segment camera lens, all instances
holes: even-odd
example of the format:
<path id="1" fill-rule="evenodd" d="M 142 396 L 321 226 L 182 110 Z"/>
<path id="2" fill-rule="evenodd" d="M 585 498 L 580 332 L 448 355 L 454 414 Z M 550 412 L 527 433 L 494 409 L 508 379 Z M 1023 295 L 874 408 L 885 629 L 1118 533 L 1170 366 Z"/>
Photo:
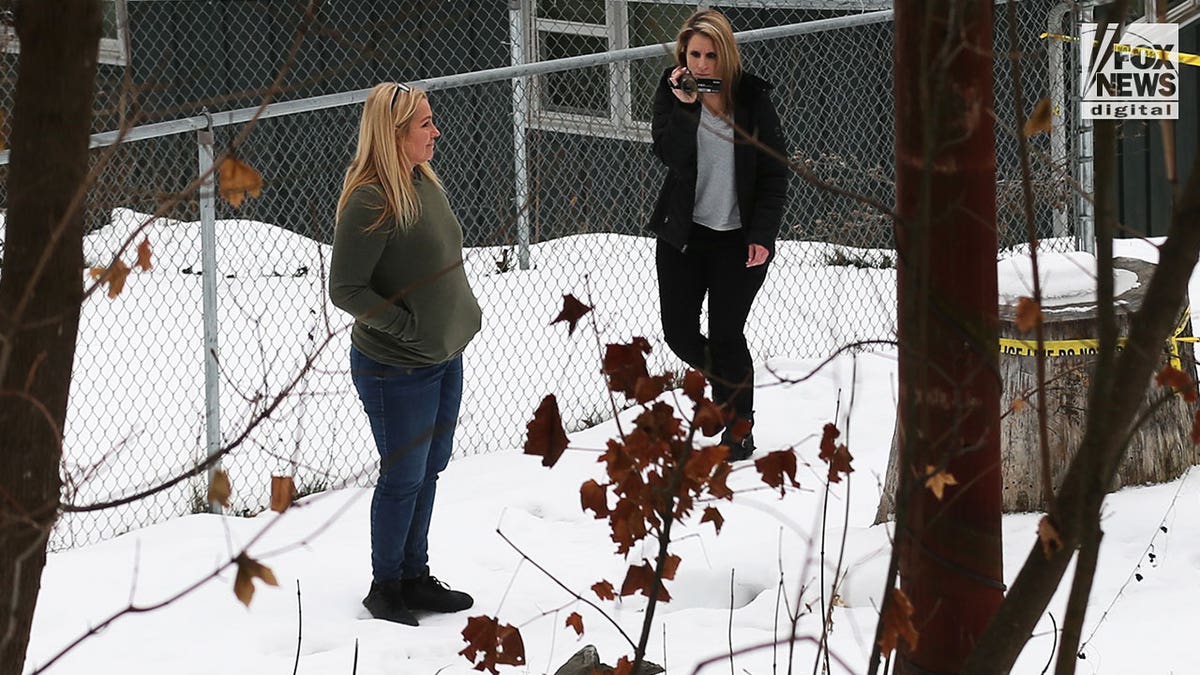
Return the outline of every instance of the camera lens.
<path id="1" fill-rule="evenodd" d="M 685 93 L 689 95 L 693 95 L 697 93 L 698 89 L 697 83 L 695 78 L 690 71 L 683 73 L 679 79 L 679 88 Z"/>

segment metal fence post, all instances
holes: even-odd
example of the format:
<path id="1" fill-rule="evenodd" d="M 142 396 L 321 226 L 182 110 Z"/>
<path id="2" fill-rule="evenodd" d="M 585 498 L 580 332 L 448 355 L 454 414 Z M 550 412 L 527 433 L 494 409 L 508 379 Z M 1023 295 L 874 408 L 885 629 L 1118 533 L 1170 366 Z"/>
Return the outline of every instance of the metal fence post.
<path id="1" fill-rule="evenodd" d="M 512 79 L 512 109 L 514 148 L 514 192 L 515 220 L 518 244 L 518 264 L 520 270 L 528 270 L 530 266 L 529 195 L 526 142 L 526 123 L 529 103 L 526 77 L 519 76 Z M 511 65 L 515 67 L 525 64 L 525 35 L 522 5 L 523 0 L 509 0 L 509 20 L 511 55 Z"/>
<path id="2" fill-rule="evenodd" d="M 208 127 L 197 132 L 198 150 L 198 167 L 201 180 L 198 192 L 199 209 L 201 224 L 203 309 L 203 321 L 205 365 L 206 435 L 207 457 L 212 457 L 220 451 L 221 441 L 218 369 L 219 365 L 217 305 L 216 285 L 217 281 L 215 215 L 214 135 L 211 117 L 205 110 L 205 115 L 208 119 Z M 219 461 L 210 465 L 208 472 L 210 484 L 214 473 L 222 466 Z M 215 513 L 221 513 L 221 505 L 210 501 L 210 510 Z"/>
<path id="3" fill-rule="evenodd" d="M 1077 131 L 1079 150 L 1076 159 L 1077 181 L 1081 192 L 1076 199 L 1078 207 L 1078 229 L 1076 233 L 1076 250 L 1095 254 L 1095 238 L 1094 179 L 1094 122 L 1083 118 L 1084 103 L 1081 92 L 1076 92 L 1079 104 L 1074 108 L 1080 125 Z M 1077 36 L 1080 22 L 1093 22 L 1093 8 L 1091 3 L 1083 3 L 1080 7 L 1081 11 L 1072 23 L 1072 34 Z"/>
<path id="4" fill-rule="evenodd" d="M 1061 168 L 1070 173 L 1072 164 L 1068 152 L 1066 119 L 1076 111 L 1068 102 L 1074 95 L 1073 91 L 1068 95 L 1065 84 L 1067 75 L 1064 63 L 1064 52 L 1071 48 L 1071 42 L 1052 40 L 1048 44 L 1048 69 L 1052 115 L 1051 132 L 1051 162 L 1055 169 Z M 1073 3 L 1063 2 L 1053 7 L 1048 13 L 1047 22 L 1047 32 L 1051 34 L 1069 33 L 1069 29 L 1063 29 L 1063 20 L 1072 11 Z M 1070 206 L 1065 206 L 1060 209 L 1055 209 L 1052 218 L 1052 237 L 1067 237 L 1072 230 L 1069 220 Z M 1069 81 L 1075 81 L 1073 72 Z"/>

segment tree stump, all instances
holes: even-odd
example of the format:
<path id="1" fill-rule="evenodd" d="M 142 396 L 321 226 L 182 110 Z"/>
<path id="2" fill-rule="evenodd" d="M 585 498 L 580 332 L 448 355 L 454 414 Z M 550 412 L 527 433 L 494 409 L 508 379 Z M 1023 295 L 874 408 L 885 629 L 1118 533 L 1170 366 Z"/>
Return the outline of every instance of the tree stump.
<path id="1" fill-rule="evenodd" d="M 592 645 L 586 645 L 555 671 L 554 675 L 610 675 L 614 674 L 614 668 L 601 662 L 597 648 Z M 667 672 L 661 666 L 644 660 L 638 670 L 638 675 L 657 675 Z"/>
<path id="2" fill-rule="evenodd" d="M 1051 485 L 1057 491 L 1082 437 L 1087 417 L 1089 388 L 1096 360 L 1096 307 L 1094 302 L 1053 304 L 1047 300 L 1043 307 L 1043 332 L 1046 349 L 1046 402 Z M 1000 326 L 999 369 L 1002 380 L 1000 433 L 1004 512 L 1040 511 L 1045 509 L 1037 410 L 1036 342 L 1032 332 L 1022 333 L 1015 325 L 1016 307 L 1003 304 L 999 309 Z M 1190 437 L 1194 411 L 1178 394 L 1156 409 L 1134 432 L 1111 490 L 1130 485 L 1161 483 L 1175 479 L 1199 459 Z M 1131 315 L 1141 304 L 1155 266 L 1137 258 L 1114 258 L 1114 274 L 1127 279 L 1115 298 L 1118 335 L 1122 340 L 1128 335 Z M 1165 345 L 1158 370 L 1170 363 L 1194 379 L 1196 375 L 1193 343 L 1179 339 L 1193 336 L 1187 306 L 1178 326 Z M 875 522 L 882 522 L 893 514 L 898 465 L 897 436 L 894 432 L 884 491 Z M 1152 382 L 1144 400 L 1143 411 L 1165 393 Z"/>

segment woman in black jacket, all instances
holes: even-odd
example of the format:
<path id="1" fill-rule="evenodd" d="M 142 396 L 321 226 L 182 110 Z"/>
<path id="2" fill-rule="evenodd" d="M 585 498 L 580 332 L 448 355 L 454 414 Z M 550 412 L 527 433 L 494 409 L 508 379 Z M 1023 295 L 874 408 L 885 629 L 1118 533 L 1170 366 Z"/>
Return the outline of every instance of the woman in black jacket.
<path id="1" fill-rule="evenodd" d="M 770 83 L 741 70 L 740 56 L 729 20 L 717 10 L 699 10 L 685 21 L 678 35 L 675 53 L 677 66 L 664 72 L 656 91 L 652 127 L 654 153 L 669 168 L 649 227 L 657 234 L 656 266 L 659 285 L 661 316 L 666 343 L 683 361 L 703 372 L 711 383 L 714 401 L 724 409 L 728 423 L 721 442 L 730 446 L 730 460 L 747 459 L 754 451 L 753 435 L 736 438 L 733 430 L 753 423 L 753 365 L 745 337 L 745 324 L 755 296 L 764 281 L 780 226 L 787 188 L 786 152 L 778 117 L 769 96 Z M 691 78 L 720 79 L 720 92 L 697 91 Z M 700 332 L 701 306 L 708 295 L 708 336 Z"/>

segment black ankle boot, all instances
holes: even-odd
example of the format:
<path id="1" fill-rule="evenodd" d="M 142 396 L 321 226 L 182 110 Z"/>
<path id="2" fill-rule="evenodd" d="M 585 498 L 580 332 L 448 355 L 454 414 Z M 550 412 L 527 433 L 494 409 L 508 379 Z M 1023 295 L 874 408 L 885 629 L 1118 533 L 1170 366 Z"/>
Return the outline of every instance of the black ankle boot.
<path id="1" fill-rule="evenodd" d="M 380 619 L 411 626 L 418 626 L 418 621 L 409 610 L 403 596 L 401 580 L 389 580 L 382 582 L 373 582 L 367 596 L 363 599 L 362 603 L 374 618 Z"/>
<path id="2" fill-rule="evenodd" d="M 752 432 L 748 431 L 742 438 L 736 438 L 733 432 L 733 427 L 738 425 L 736 421 L 726 427 L 721 436 L 720 444 L 729 447 L 730 451 L 727 457 L 727 461 L 740 461 L 750 458 L 753 454 L 756 448 Z"/>
<path id="3" fill-rule="evenodd" d="M 406 579 L 401 582 L 402 593 L 404 601 L 408 607 L 412 609 L 444 613 L 450 613 L 462 611 L 473 606 L 473 599 L 468 593 L 452 590 L 449 586 L 429 574 L 413 579 Z"/>
<path id="4" fill-rule="evenodd" d="M 752 433 L 747 433 L 745 437 L 738 441 L 732 440 L 732 434 L 727 431 L 722 434 L 721 444 L 729 447 L 730 451 L 727 457 L 727 461 L 738 461 L 749 459 L 753 454 L 756 448 Z"/>

